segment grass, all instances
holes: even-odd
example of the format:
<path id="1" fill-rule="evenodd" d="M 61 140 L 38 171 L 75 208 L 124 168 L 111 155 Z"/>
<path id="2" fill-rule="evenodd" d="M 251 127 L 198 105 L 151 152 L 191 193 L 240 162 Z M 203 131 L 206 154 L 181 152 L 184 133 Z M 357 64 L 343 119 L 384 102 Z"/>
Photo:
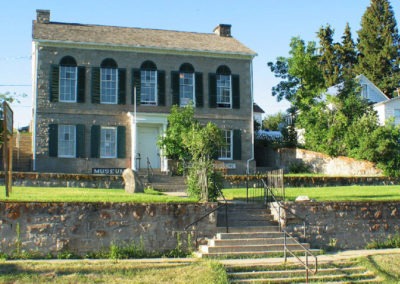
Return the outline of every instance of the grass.
<path id="1" fill-rule="evenodd" d="M 376 255 L 372 255 L 367 257 L 360 260 L 363 265 L 384 279 L 385 279 L 385 283 L 400 283 L 400 269 L 399 271 L 400 263 L 400 254 L 378 254 Z"/>
<path id="2" fill-rule="evenodd" d="M 125 261 L 97 260 L 93 261 L 85 260 L 80 261 L 0 261 L 0 283 L 105 283 L 220 283 L 218 284 L 228 283 L 227 279 L 227 275 L 222 265 L 213 261 L 195 260 L 197 261 L 148 261 L 144 260 L 138 261 Z"/>
<path id="3" fill-rule="evenodd" d="M 392 186 L 349 186 L 327 187 L 299 188 L 285 188 L 286 201 L 294 201 L 299 196 L 307 196 L 310 198 L 320 202 L 325 201 L 400 201 L 400 185 L 396 185 Z M 237 199 L 246 199 L 246 188 L 233 188 L 231 189 L 224 189 L 223 192 L 225 197 L 230 200 Z M 250 189 L 249 198 L 253 197 L 253 189 Z M 262 193 L 260 189 L 255 195 L 260 197 Z"/>
<path id="4" fill-rule="evenodd" d="M 193 198 L 186 198 L 169 196 L 157 191 L 150 189 L 146 189 L 144 193 L 129 194 L 122 189 L 99 189 L 77 188 L 45 187 L 13 187 L 8 199 L 5 196 L 4 190 L 0 195 L 0 201 L 35 202 L 121 202 L 144 203 L 192 203 L 198 201 Z"/>

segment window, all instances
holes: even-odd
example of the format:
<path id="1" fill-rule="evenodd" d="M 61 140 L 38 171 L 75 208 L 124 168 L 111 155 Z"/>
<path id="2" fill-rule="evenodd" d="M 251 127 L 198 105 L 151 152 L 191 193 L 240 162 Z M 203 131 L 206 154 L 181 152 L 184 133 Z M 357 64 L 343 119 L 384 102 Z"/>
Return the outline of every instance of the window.
<path id="1" fill-rule="evenodd" d="M 58 128 L 58 157 L 65 157 L 67 158 L 76 157 L 76 129 L 75 125 L 59 125 Z"/>
<path id="2" fill-rule="evenodd" d="M 230 108 L 231 106 L 231 89 L 232 91 L 231 84 L 231 75 L 221 75 L 217 74 L 217 106 L 221 108 Z"/>
<path id="3" fill-rule="evenodd" d="M 115 127 L 101 127 L 100 148 L 100 158 L 116 158 L 117 156 L 117 128 Z"/>
<path id="4" fill-rule="evenodd" d="M 194 86 L 195 88 L 194 81 L 194 73 L 180 73 L 180 105 L 181 107 L 185 106 L 189 104 L 194 104 L 195 101 L 194 96 L 194 91 L 195 93 Z"/>
<path id="5" fill-rule="evenodd" d="M 76 62 L 74 58 L 70 56 L 66 56 L 61 59 L 59 69 L 59 102 L 77 102 L 77 75 L 78 75 Z"/>
<path id="6" fill-rule="evenodd" d="M 361 92 L 362 98 L 363 98 L 367 99 L 368 97 L 368 85 L 366 84 L 362 84 L 361 87 L 362 87 Z"/>
<path id="7" fill-rule="evenodd" d="M 224 160 L 232 160 L 233 156 L 233 131 L 231 130 L 223 130 L 223 137 L 224 145 L 221 147 L 219 155 L 219 159 Z"/>
<path id="8" fill-rule="evenodd" d="M 157 105 L 157 67 L 153 62 L 149 61 L 145 61 L 141 66 L 140 75 L 140 95 L 141 101 L 139 102 L 143 105 Z"/>
<path id="9" fill-rule="evenodd" d="M 100 102 L 104 104 L 117 104 L 118 92 L 118 71 L 116 62 L 112 59 L 104 59 L 101 65 L 100 72 Z"/>

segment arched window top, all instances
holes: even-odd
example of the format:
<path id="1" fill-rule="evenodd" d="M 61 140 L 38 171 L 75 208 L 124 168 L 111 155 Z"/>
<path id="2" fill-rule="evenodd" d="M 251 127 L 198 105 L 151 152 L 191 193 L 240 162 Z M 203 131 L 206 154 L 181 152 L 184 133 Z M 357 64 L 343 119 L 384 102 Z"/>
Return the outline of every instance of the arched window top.
<path id="1" fill-rule="evenodd" d="M 216 73 L 222 75 L 231 75 L 231 70 L 226 65 L 222 65 L 218 67 Z"/>
<path id="2" fill-rule="evenodd" d="M 180 67 L 179 71 L 183 73 L 194 73 L 194 69 L 192 65 L 189 63 L 183 63 Z"/>
<path id="3" fill-rule="evenodd" d="M 73 67 L 77 66 L 76 60 L 71 56 L 66 56 L 61 59 L 59 64 L 62 66 L 69 66 Z"/>
<path id="4" fill-rule="evenodd" d="M 100 66 L 102 67 L 100 68 L 118 68 L 118 66 L 116 62 L 114 62 L 116 61 L 110 58 L 107 58 L 103 60 Z"/>
<path id="5" fill-rule="evenodd" d="M 144 70 L 149 70 L 156 71 L 157 69 L 157 67 L 155 63 L 151 61 L 147 60 L 148 61 L 143 62 L 141 66 L 141 69 Z"/>

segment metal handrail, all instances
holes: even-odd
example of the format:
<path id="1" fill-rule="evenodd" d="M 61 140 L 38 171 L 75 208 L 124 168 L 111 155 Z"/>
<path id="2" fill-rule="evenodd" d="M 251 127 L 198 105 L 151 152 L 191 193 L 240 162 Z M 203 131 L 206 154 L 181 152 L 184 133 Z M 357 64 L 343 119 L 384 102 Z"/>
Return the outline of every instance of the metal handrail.
<path id="1" fill-rule="evenodd" d="M 154 172 L 150 162 L 149 157 L 147 157 L 147 178 L 150 183 L 150 173 L 152 177 L 153 175 L 154 177 Z"/>
<path id="2" fill-rule="evenodd" d="M 273 206 L 277 209 L 275 205 L 276 203 L 278 206 L 278 223 L 280 231 L 284 234 L 284 255 L 285 263 L 287 260 L 287 252 L 297 259 L 305 268 L 306 274 L 306 283 L 308 283 L 309 277 L 309 272 L 315 275 L 318 271 L 318 260 L 316 256 L 308 249 L 303 246 L 297 239 L 292 236 L 282 227 L 281 220 L 281 208 L 285 209 L 279 201 L 278 201 L 270 188 L 266 186 L 264 179 L 263 181 L 265 190 L 268 191 L 273 201 Z M 287 237 L 293 241 L 302 248 L 304 252 L 305 262 L 298 257 L 293 251 L 288 248 L 287 243 Z M 306 230 L 305 220 L 291 211 L 289 211 L 292 215 L 303 220 L 304 238 Z M 314 269 L 311 268 L 309 264 L 309 256 L 313 258 L 315 263 Z M 286 213 L 285 215 L 285 224 L 286 222 Z"/>

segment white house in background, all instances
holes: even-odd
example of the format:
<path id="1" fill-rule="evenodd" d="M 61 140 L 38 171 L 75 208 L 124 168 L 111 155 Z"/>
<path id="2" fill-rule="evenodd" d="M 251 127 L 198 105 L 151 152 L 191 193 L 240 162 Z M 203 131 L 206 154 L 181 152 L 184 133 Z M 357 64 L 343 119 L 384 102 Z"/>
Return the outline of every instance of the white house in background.
<path id="1" fill-rule="evenodd" d="M 384 125 L 387 120 L 394 117 L 394 121 L 395 125 L 399 125 L 400 123 L 400 97 L 396 97 L 391 99 L 374 104 L 374 108 L 377 112 L 380 125 Z"/>
<path id="2" fill-rule="evenodd" d="M 262 114 L 266 113 L 265 112 L 257 103 L 253 102 L 253 112 L 254 120 L 261 125 L 262 125 Z"/>

